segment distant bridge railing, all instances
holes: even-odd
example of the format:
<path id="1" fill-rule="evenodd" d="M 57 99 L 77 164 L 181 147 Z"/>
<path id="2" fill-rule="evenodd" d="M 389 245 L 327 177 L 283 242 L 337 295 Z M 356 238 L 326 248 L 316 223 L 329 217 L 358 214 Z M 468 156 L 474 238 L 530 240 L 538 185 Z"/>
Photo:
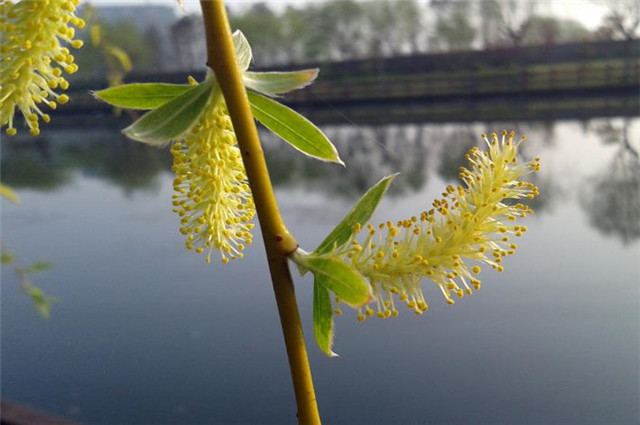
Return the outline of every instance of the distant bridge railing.
<path id="1" fill-rule="evenodd" d="M 534 65 L 551 65 L 563 63 L 581 63 L 585 62 L 640 59 L 640 39 L 633 40 L 571 43 L 516 47 L 508 47 L 485 50 L 476 50 L 441 53 L 425 53 L 383 58 L 371 58 L 321 63 L 294 64 L 268 68 L 272 70 L 285 70 L 302 67 L 306 68 L 317 67 L 321 69 L 323 79 L 329 80 L 352 79 L 356 76 L 421 74 L 442 72 L 477 71 L 514 67 L 524 67 Z"/>
<path id="2" fill-rule="evenodd" d="M 273 70 L 319 67 L 321 71 L 319 80 L 310 87 L 287 94 L 283 101 L 302 109 L 325 122 L 335 122 L 336 106 L 367 123 L 382 110 L 391 121 L 420 119 L 428 115 L 432 120 L 495 119 L 520 116 L 544 119 L 556 117 L 621 116 L 640 116 L 640 40 L 622 41 L 541 46 L 439 54 L 428 54 L 379 59 L 367 59 L 328 63 L 294 65 Z M 95 100 L 87 91 L 106 87 L 105 81 L 76 81 L 71 86 L 71 102 L 55 111 L 58 116 L 68 116 L 68 121 L 81 115 L 90 121 L 111 113 L 111 107 Z M 128 82 L 160 81 L 185 84 L 188 73 L 133 74 L 126 78 Z M 203 72 L 189 73 L 199 80 L 205 77 Z M 377 116 L 375 123 L 385 118 Z"/>
<path id="3" fill-rule="evenodd" d="M 285 99 L 287 103 L 299 105 L 320 106 L 328 102 L 334 104 L 422 100 L 426 102 L 436 102 L 452 98 L 479 98 L 488 97 L 568 95 L 589 93 L 594 94 L 628 94 L 635 91 L 636 96 L 640 93 L 640 59 L 571 64 L 542 65 L 485 71 L 484 70 L 449 73 L 416 74 L 404 75 L 382 75 L 334 81 L 322 79 L 306 89 L 293 92 L 287 95 Z M 71 86 L 75 89 L 71 97 L 73 101 L 57 112 L 86 112 L 90 110 L 109 110 L 108 106 L 98 102 L 90 96 L 85 87 Z M 185 77 L 183 73 L 181 76 L 184 83 Z"/>
<path id="4" fill-rule="evenodd" d="M 319 82 L 310 88 L 287 95 L 288 103 L 314 103 L 326 101 L 341 103 L 421 99 L 435 101 L 449 97 L 486 97 L 524 95 L 566 95 L 591 92 L 610 93 L 636 91 L 640 90 L 640 60 L 588 64 L 541 66 L 516 69 L 454 73 L 444 73 L 419 75 L 395 76 L 344 81 Z"/>

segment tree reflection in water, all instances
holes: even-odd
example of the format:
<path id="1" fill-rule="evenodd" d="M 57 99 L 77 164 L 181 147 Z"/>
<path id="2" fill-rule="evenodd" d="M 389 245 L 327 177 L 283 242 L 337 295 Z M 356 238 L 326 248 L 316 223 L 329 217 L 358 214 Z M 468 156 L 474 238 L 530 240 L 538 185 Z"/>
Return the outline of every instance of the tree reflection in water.
<path id="1" fill-rule="evenodd" d="M 419 191 L 426 185 L 430 175 L 436 175 L 448 182 L 458 182 L 458 168 L 466 163 L 464 156 L 470 147 L 480 144 L 479 134 L 488 129 L 514 128 L 518 133 L 529 133 L 531 140 L 522 146 L 523 159 L 529 160 L 538 155 L 541 149 L 553 148 L 557 143 L 554 122 L 532 123 L 495 123 L 390 125 L 361 127 L 351 125 L 331 126 L 323 129 L 336 145 L 347 167 L 320 163 L 295 152 L 270 133 L 262 133 L 268 163 L 274 185 L 285 189 L 292 188 L 355 199 L 384 176 L 398 171 L 402 172 L 388 196 L 395 196 Z M 70 131 L 49 132 L 45 138 L 3 140 L 1 178 L 4 183 L 19 190 L 25 188 L 41 191 L 53 191 L 71 182 L 75 173 L 105 180 L 122 189 L 127 197 L 138 191 L 153 191 L 159 188 L 161 174 L 170 177 L 171 159 L 168 151 L 130 143 L 117 132 L 85 131 L 75 129 Z M 613 120 L 597 126 L 586 122 L 583 127 L 584 134 L 596 132 L 605 144 L 612 144 L 619 147 L 612 162 L 603 174 L 588 181 L 580 198 L 580 203 L 594 227 L 627 243 L 640 237 L 640 167 L 637 147 L 633 146 L 629 136 L 631 119 L 619 124 Z M 541 195 L 531 202 L 531 206 L 538 214 L 551 208 L 564 192 L 572 189 L 560 186 L 562 179 L 554 179 L 554 170 L 543 167 L 544 172 L 531 175 L 533 183 L 540 187 Z"/>
<path id="2" fill-rule="evenodd" d="M 22 141 L 2 144 L 2 158 L 0 170 L 0 181 L 14 189 L 19 190 L 24 188 L 37 190 L 43 192 L 53 191 L 64 185 L 69 181 L 70 175 L 69 170 L 55 165 L 56 161 L 51 152 L 51 144 L 49 139 L 44 138 L 40 140 L 30 142 Z"/>
<path id="3" fill-rule="evenodd" d="M 415 191 L 425 185 L 427 177 L 426 164 L 430 146 L 424 140 L 424 127 L 420 125 L 392 125 L 379 127 L 336 126 L 325 129 L 325 133 L 334 143 L 347 167 L 323 164 L 305 157 L 281 145 L 284 143 L 270 133 L 261 133 L 273 182 L 277 186 L 295 186 L 350 197 L 359 196 L 384 176 L 398 171 L 402 171 L 402 178 L 395 181 L 390 196 L 396 196 L 407 191 Z"/>
<path id="4" fill-rule="evenodd" d="M 609 234 L 618 238 L 625 244 L 631 243 L 640 237 L 640 156 L 638 151 L 639 147 L 633 145 L 629 138 L 630 126 L 630 119 L 625 119 L 621 126 L 616 126 L 611 120 L 595 128 L 595 132 L 600 136 L 603 143 L 608 144 L 618 144 L 618 150 L 610 164 L 601 174 L 592 178 L 588 187 L 581 195 L 581 204 L 589 218 L 592 226 L 605 234 Z"/>
<path id="5" fill-rule="evenodd" d="M 16 189 L 26 188 L 41 191 L 52 191 L 69 183 L 74 172 L 78 172 L 107 181 L 123 189 L 126 196 L 131 196 L 136 190 L 155 190 L 158 186 L 157 174 L 170 169 L 171 159 L 168 152 L 140 144 L 132 144 L 119 133 L 108 132 L 95 134 L 85 137 L 85 133 L 76 131 L 71 137 L 66 133 L 58 134 L 51 132 L 49 137 L 38 139 L 11 139 L 2 143 L 1 181 Z"/>

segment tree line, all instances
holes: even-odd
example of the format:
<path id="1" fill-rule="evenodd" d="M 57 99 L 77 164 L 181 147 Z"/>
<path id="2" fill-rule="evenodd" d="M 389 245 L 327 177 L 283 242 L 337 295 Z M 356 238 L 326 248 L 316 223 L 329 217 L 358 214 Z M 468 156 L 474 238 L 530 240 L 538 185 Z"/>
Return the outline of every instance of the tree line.
<path id="1" fill-rule="evenodd" d="M 640 18 L 638 2 L 634 0 L 591 0 L 606 7 L 606 13 L 598 29 L 590 31 L 577 20 L 551 16 L 548 11 L 549 3 L 541 0 L 383 0 L 368 1 L 347 0 L 330 0 L 283 6 L 275 2 L 256 3 L 243 8 L 231 8 L 230 15 L 232 26 L 242 30 L 252 44 L 257 66 L 397 56 L 418 53 L 454 51 L 586 41 L 631 39 L 638 37 Z M 201 68 L 204 45 L 201 16 L 191 15 L 178 20 L 170 30 L 171 45 L 162 42 L 154 29 L 144 31 L 137 29 L 133 21 L 101 22 L 105 40 L 126 50 L 130 57 L 136 72 Z M 78 53 L 78 61 L 86 71 L 95 68 L 90 74 L 99 74 L 103 71 L 97 50 L 89 46 Z M 168 62 L 167 54 L 175 59 Z"/>
<path id="2" fill-rule="evenodd" d="M 364 2 L 352 0 L 332 0 L 327 2 L 288 6 L 277 10 L 266 3 L 257 3 L 241 11 L 231 11 L 232 26 L 243 31 L 254 47 L 256 63 L 262 65 L 394 56 L 404 54 L 493 48 L 511 46 L 560 43 L 578 41 L 628 39 L 638 35 L 638 5 L 636 1 L 619 0 L 603 1 L 609 11 L 597 31 L 590 31 L 576 20 L 549 16 L 547 3 L 535 0 L 433 0 L 429 1 L 407 0 L 381 0 Z"/>

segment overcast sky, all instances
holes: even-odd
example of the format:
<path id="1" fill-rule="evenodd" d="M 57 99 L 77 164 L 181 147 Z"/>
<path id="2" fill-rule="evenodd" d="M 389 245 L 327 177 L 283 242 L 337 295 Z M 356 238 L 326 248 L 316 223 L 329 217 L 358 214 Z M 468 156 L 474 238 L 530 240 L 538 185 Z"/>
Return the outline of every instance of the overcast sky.
<path id="1" fill-rule="evenodd" d="M 538 0 L 538 13 L 542 14 L 574 19 L 580 22 L 589 29 L 592 30 L 598 27 L 606 11 L 605 7 L 592 0 Z M 164 4 L 177 8 L 177 0 L 90 0 L 89 3 L 100 5 L 153 4 Z M 266 0 L 262 3 L 267 3 L 274 6 L 297 5 L 314 2 L 320 2 L 324 0 Z M 255 0 L 234 0 L 226 2 L 233 7 L 247 7 L 254 3 L 260 2 Z M 187 12 L 195 12 L 199 11 L 199 0 L 184 0 L 185 6 Z"/>

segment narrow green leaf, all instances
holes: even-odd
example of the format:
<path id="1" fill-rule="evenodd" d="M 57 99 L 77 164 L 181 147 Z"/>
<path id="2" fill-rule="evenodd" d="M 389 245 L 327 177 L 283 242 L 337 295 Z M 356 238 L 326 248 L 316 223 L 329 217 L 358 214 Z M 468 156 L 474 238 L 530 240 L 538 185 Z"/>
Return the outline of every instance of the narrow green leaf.
<path id="1" fill-rule="evenodd" d="M 54 268 L 53 264 L 47 261 L 42 260 L 38 260 L 23 270 L 26 273 L 33 273 L 48 270 Z"/>
<path id="2" fill-rule="evenodd" d="M 346 263 L 338 259 L 308 255 L 304 260 L 304 264 L 314 275 L 317 281 L 332 292 L 344 302 L 357 309 L 371 300 L 371 290 L 369 285 L 363 276 L 356 270 Z"/>
<path id="3" fill-rule="evenodd" d="M 316 276 L 314 284 L 313 311 L 313 323 L 314 333 L 318 346 L 330 357 L 337 357 L 337 354 L 332 351 L 333 337 L 333 318 L 332 305 L 329 292 L 325 285 L 319 282 L 324 278 L 321 276 Z"/>
<path id="4" fill-rule="evenodd" d="M 40 288 L 31 284 L 23 285 L 23 291 L 28 295 L 29 295 L 36 308 L 42 317 L 49 318 L 50 314 L 51 306 L 59 301 L 56 298 L 47 296 Z"/>
<path id="5" fill-rule="evenodd" d="M 319 70 L 316 68 L 289 72 L 253 72 L 247 71 L 243 73 L 243 81 L 248 88 L 269 96 L 275 96 L 295 90 L 303 88 L 312 83 L 317 77 Z"/>
<path id="6" fill-rule="evenodd" d="M 154 83 L 134 83 L 114 87 L 91 93 L 96 97 L 114 106 L 129 109 L 154 109 L 159 107 L 178 96 L 183 94 L 194 87 L 187 84 L 182 85 L 178 84 Z"/>
<path id="7" fill-rule="evenodd" d="M 269 98 L 254 92 L 247 92 L 254 117 L 265 126 L 302 153 L 319 160 L 344 164 L 339 157 L 336 149 L 326 136 L 317 127 L 304 117 L 291 109 Z"/>
<path id="8" fill-rule="evenodd" d="M 211 74 L 205 81 L 192 88 L 156 109 L 147 113 L 141 118 L 123 131 L 124 134 L 133 139 L 155 146 L 161 146 L 168 142 L 177 138 L 191 127 L 197 120 L 211 97 L 216 96 L 216 92 L 219 92 L 219 87 Z"/>
<path id="9" fill-rule="evenodd" d="M 232 35 L 236 56 L 236 60 L 239 67 L 241 71 L 246 71 L 248 68 L 252 59 L 252 51 L 250 46 L 245 36 L 240 30 L 236 30 Z"/>
<path id="10" fill-rule="evenodd" d="M 345 243 L 349 238 L 353 231 L 353 227 L 358 223 L 364 225 L 371 217 L 380 201 L 394 179 L 397 175 L 397 173 L 383 178 L 375 185 L 368 190 L 360 199 L 352 209 L 316 249 L 313 254 L 324 254 Z"/>

